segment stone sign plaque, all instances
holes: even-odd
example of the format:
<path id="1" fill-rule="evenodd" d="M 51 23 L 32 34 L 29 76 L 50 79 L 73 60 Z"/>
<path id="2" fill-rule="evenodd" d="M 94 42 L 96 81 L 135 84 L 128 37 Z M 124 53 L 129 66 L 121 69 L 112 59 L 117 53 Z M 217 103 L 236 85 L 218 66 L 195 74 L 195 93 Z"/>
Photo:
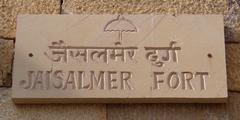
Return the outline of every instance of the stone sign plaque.
<path id="1" fill-rule="evenodd" d="M 221 15 L 182 15 L 178 16 L 166 15 L 22 15 L 18 17 L 17 33 L 13 73 L 13 85 L 12 98 L 17 103 L 73 103 L 77 102 L 112 103 L 121 103 L 132 102 L 136 103 L 153 102 L 225 102 L 227 97 L 226 69 L 225 56 L 223 18 Z"/>

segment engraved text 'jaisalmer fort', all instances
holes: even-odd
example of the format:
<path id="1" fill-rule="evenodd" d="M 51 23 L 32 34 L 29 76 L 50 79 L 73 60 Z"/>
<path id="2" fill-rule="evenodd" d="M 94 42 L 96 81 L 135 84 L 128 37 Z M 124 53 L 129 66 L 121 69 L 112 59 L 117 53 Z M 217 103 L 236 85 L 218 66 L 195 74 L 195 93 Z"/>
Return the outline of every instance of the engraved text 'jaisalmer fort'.
<path id="1" fill-rule="evenodd" d="M 100 64 L 112 65 L 114 63 L 118 63 L 122 64 L 134 62 L 135 57 L 138 53 L 140 48 L 138 46 L 122 46 L 122 42 L 127 42 L 123 39 L 125 34 L 132 34 L 137 33 L 139 28 L 130 20 L 119 14 L 116 19 L 110 20 L 103 28 L 104 33 L 111 34 L 118 33 L 118 38 L 114 45 L 115 46 L 81 46 L 69 45 L 63 40 L 56 40 L 48 46 L 49 50 L 43 52 L 44 56 L 50 61 L 57 64 L 68 64 L 70 60 L 80 66 L 83 64 L 91 64 L 92 62 L 96 62 Z M 46 70 L 47 71 L 39 70 L 31 70 L 26 73 L 28 78 L 24 80 L 19 80 L 19 85 L 24 89 L 57 89 L 61 90 L 68 89 L 80 90 L 84 89 L 89 90 L 111 90 L 115 89 L 122 90 L 134 90 L 135 86 L 132 81 L 137 81 L 134 78 L 134 71 L 122 70 L 91 70 L 87 71 L 83 70 L 71 70 L 67 71 L 62 69 Z M 166 66 L 165 62 L 177 64 L 182 59 L 178 57 L 178 54 L 181 54 L 181 47 L 178 45 L 176 40 L 171 40 L 169 37 L 169 45 L 167 46 L 154 47 L 150 46 L 145 46 L 142 48 L 144 51 L 144 58 L 147 63 L 146 65 L 150 65 L 154 68 L 158 68 L 151 72 L 151 79 L 149 79 L 153 85 L 148 87 L 152 90 L 161 90 L 162 86 L 166 86 L 170 89 L 177 90 L 207 90 L 208 88 L 206 81 L 210 79 L 211 76 L 208 71 L 184 71 L 178 72 L 173 69 L 169 72 L 164 72 L 163 70 Z M 196 81 L 193 85 L 193 80 Z"/>

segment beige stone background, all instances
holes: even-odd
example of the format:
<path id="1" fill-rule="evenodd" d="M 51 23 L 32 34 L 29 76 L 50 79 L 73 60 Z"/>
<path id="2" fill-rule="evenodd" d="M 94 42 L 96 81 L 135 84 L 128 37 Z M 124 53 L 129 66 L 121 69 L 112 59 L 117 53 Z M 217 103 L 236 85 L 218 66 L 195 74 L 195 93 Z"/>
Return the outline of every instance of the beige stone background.
<path id="1" fill-rule="evenodd" d="M 240 0 L 0 0 L 0 120 L 240 120 L 240 15 Z M 14 50 L 16 19 L 17 14 L 105 14 L 103 13 L 114 14 L 120 13 L 125 14 L 188 14 L 224 14 L 225 29 L 226 47 L 227 70 L 228 80 L 229 99 L 227 104 L 62 104 L 40 105 L 16 105 L 11 102 L 11 75 Z"/>

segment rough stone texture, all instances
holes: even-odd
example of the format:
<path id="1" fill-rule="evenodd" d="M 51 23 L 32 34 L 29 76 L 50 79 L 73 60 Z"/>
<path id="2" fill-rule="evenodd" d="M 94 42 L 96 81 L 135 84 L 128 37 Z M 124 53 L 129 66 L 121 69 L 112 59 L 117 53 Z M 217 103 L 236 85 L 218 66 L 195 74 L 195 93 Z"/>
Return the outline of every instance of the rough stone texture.
<path id="1" fill-rule="evenodd" d="M 240 42 L 240 4 L 239 0 L 228 0 L 228 11 L 225 12 L 225 18 L 224 16 L 225 26 L 225 31 L 226 41 L 228 42 L 232 42 L 237 43 L 235 42 Z"/>
<path id="2" fill-rule="evenodd" d="M 240 29 L 240 4 L 236 1 L 240 1 L 238 0 L 227 0 L 229 1 L 228 4 L 228 10 L 225 14 L 225 25 L 229 27 L 234 28 Z"/>
<path id="3" fill-rule="evenodd" d="M 16 19 L 17 15 L 20 14 L 47 14 L 60 13 L 60 0 L 0 0 L 0 36 L 6 38 L 13 38 L 15 37 Z"/>
<path id="4" fill-rule="evenodd" d="M 11 76 L 12 65 L 13 55 L 14 41 L 12 40 L 8 40 L 0 39 L 0 86 L 7 86 L 7 87 L 11 86 L 11 82 L 12 76 L 11 78 L 12 74 Z"/>
<path id="5" fill-rule="evenodd" d="M 226 44 L 226 54 L 227 70 L 228 85 L 228 89 L 232 91 L 240 91 L 240 44 Z"/>
<path id="6" fill-rule="evenodd" d="M 239 116 L 240 106 L 240 101 L 239 103 L 240 99 L 240 94 L 235 92 L 229 92 L 229 99 L 227 108 L 229 109 L 227 109 L 228 113 L 228 119 L 231 120 L 240 120 L 240 114 Z"/>
<path id="7" fill-rule="evenodd" d="M 236 28 L 232 28 L 225 26 L 225 39 L 226 43 L 239 43 L 240 41 L 240 30 L 239 30 Z"/>
<path id="8" fill-rule="evenodd" d="M 158 14 L 160 13 L 165 14 L 219 14 L 223 14 L 225 10 L 226 11 L 227 8 L 227 4 L 226 0 L 63 0 L 63 5 L 62 7 L 63 13 L 77 13 L 96 14 L 100 14 L 104 13 L 113 14 L 119 13 L 132 14 L 149 14 L 153 13 Z"/>
<path id="9" fill-rule="evenodd" d="M 0 120 L 105 120 L 106 118 L 106 114 L 105 105 L 103 104 L 54 104 L 34 105 L 14 105 L 11 99 L 11 88 L 0 88 Z"/>

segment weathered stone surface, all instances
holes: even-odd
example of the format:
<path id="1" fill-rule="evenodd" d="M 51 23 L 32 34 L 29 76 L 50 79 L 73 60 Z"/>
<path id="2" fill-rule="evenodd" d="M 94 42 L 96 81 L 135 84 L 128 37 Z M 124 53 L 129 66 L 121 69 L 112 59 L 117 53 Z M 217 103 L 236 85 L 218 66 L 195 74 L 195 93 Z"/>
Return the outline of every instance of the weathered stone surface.
<path id="1" fill-rule="evenodd" d="M 103 104 L 56 104 L 48 105 L 50 104 L 38 105 L 16 105 L 12 102 L 11 97 L 11 89 L 9 88 L 0 88 L 0 120 L 97 120 L 106 120 L 106 114 L 105 105 Z"/>
<path id="2" fill-rule="evenodd" d="M 63 13 L 69 13 L 69 14 L 73 13 L 100 14 L 105 13 L 112 14 L 116 13 L 141 14 L 153 14 L 151 13 L 160 14 L 158 13 L 167 14 L 199 14 L 219 14 L 224 13 L 224 12 L 227 8 L 227 4 L 226 0 L 63 0 L 63 8 L 62 6 Z"/>
<path id="3" fill-rule="evenodd" d="M 240 41 L 240 30 L 239 30 L 236 28 L 232 28 L 225 26 L 225 39 L 226 43 L 239 43 Z"/>
<path id="4" fill-rule="evenodd" d="M 240 93 L 234 92 L 229 92 L 229 100 L 227 106 L 228 116 L 229 120 L 239 120 L 240 118 L 239 112 L 240 110 L 240 101 L 239 103 L 240 99 Z"/>
<path id="5" fill-rule="evenodd" d="M 232 42 L 237 43 L 235 42 L 240 42 L 240 5 L 239 7 L 240 3 L 236 0 L 228 0 L 228 11 L 225 12 L 225 18 L 224 16 L 225 26 L 225 31 L 226 41 L 228 42 Z"/>
<path id="6" fill-rule="evenodd" d="M 14 38 L 15 36 L 16 22 L 16 18 L 18 14 L 47 14 L 60 13 L 60 0 L 0 0 L 0 35 L 1 37 L 10 38 Z"/>
<path id="7" fill-rule="evenodd" d="M 12 72 L 11 74 L 12 66 L 13 55 L 14 41 L 12 40 L 8 40 L 0 39 L 0 86 L 11 86 Z"/>
<path id="8" fill-rule="evenodd" d="M 227 70 L 228 87 L 229 90 L 234 91 L 240 91 L 240 53 L 239 55 L 240 51 L 240 44 L 226 44 L 226 54 Z"/>

